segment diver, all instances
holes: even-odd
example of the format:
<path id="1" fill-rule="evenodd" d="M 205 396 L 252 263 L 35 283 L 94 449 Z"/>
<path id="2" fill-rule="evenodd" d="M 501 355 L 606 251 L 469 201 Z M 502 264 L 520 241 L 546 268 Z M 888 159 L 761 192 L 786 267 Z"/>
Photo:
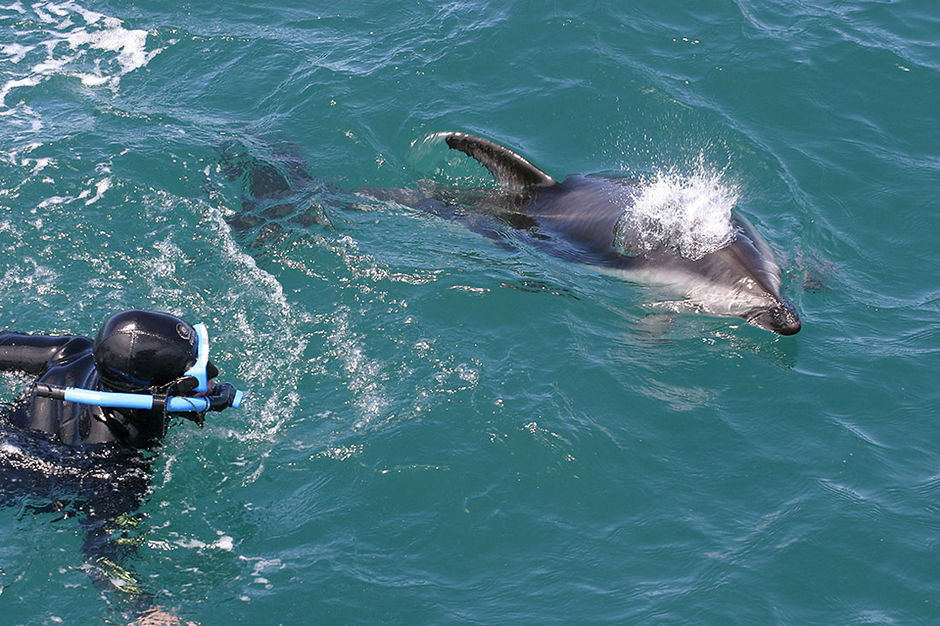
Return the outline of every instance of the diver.
<path id="1" fill-rule="evenodd" d="M 7 332 L 0 333 L 0 370 L 17 370 L 39 375 L 39 380 L 16 402 L 8 418 L 15 427 L 45 431 L 67 446 L 114 443 L 133 448 L 150 448 L 166 435 L 170 415 L 177 413 L 202 425 L 205 413 L 239 406 L 242 394 L 229 383 L 214 383 L 218 370 L 208 359 L 208 335 L 204 324 L 192 325 L 168 313 L 139 310 L 128 310 L 111 316 L 101 327 L 94 342 L 85 337 L 36 335 Z"/>
<path id="2" fill-rule="evenodd" d="M 5 403 L 0 411 L 0 504 L 14 504 L 38 514 L 52 513 L 62 519 L 77 516 L 85 535 L 82 548 L 86 561 L 83 567 L 98 587 L 119 593 L 115 597 L 135 614 L 151 618 L 168 615 L 152 605 L 154 599 L 137 576 L 122 565 L 145 539 L 147 528 L 139 523 L 144 515 L 135 513 L 150 492 L 151 465 L 173 416 L 185 417 L 202 426 L 206 412 L 239 407 L 243 395 L 230 384 L 214 382 L 220 371 L 208 358 L 208 332 L 204 324 L 192 325 L 169 313 L 131 309 L 110 316 L 102 325 L 94 341 L 83 336 L 56 336 L 0 332 L 0 370 L 26 372 L 39 378 L 12 403 Z"/>

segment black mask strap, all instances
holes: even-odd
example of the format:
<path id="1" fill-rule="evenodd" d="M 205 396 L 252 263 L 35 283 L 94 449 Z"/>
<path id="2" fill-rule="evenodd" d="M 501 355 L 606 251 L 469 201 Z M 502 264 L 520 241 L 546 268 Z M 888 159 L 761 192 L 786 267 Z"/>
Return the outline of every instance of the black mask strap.
<path id="1" fill-rule="evenodd" d="M 192 394 L 199 382 L 194 376 L 184 376 L 162 386 L 150 388 L 150 392 L 153 396 L 153 410 L 161 412 L 164 418 L 164 434 L 166 433 L 169 420 L 169 415 L 167 411 L 168 396 L 187 396 Z M 175 413 L 197 424 L 201 429 L 204 425 L 205 412 L 185 412 Z"/>

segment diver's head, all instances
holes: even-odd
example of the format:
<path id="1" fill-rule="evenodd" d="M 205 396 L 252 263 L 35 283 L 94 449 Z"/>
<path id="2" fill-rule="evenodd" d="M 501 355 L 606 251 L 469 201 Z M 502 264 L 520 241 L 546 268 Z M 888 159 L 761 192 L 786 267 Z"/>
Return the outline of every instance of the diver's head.
<path id="1" fill-rule="evenodd" d="M 200 349 L 208 351 L 207 340 L 201 342 L 196 328 L 178 317 L 167 313 L 141 310 L 127 310 L 113 315 L 104 322 L 94 343 L 93 357 L 102 384 L 111 390 L 125 392 L 136 392 L 149 389 L 166 387 L 190 374 L 190 369 L 200 361 L 205 362 L 204 379 L 210 380 L 218 375 L 218 369 L 204 357 L 199 359 Z"/>

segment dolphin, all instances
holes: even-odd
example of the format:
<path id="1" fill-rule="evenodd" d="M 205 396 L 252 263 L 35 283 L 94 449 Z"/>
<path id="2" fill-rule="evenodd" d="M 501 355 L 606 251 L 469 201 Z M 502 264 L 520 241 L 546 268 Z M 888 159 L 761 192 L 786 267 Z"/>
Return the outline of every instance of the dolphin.
<path id="1" fill-rule="evenodd" d="M 744 217 L 732 211 L 730 233 L 723 245 L 700 255 L 689 254 L 667 240 L 651 242 L 632 212 L 640 183 L 629 178 L 594 175 L 571 175 L 560 183 L 512 150 L 486 139 L 461 132 L 446 132 L 430 136 L 444 139 L 450 148 L 461 151 L 480 162 L 493 176 L 503 195 L 497 217 L 514 228 L 526 231 L 538 247 L 557 257 L 591 266 L 633 282 L 664 287 L 680 298 L 673 307 L 719 316 L 739 317 L 756 326 L 783 335 L 792 335 L 800 331 L 801 323 L 794 306 L 781 295 L 781 270 L 768 244 Z"/>

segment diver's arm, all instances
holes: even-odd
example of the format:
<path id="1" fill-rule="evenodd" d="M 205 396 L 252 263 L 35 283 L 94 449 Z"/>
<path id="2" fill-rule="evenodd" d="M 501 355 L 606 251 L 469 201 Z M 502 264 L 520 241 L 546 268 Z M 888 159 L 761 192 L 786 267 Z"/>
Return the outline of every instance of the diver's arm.
<path id="1" fill-rule="evenodd" d="M 71 342 L 90 342 L 85 338 L 70 336 L 58 336 L 34 335 L 12 332 L 0 332 L 0 370 L 15 370 L 35 374 L 41 374 L 47 370 L 52 359 L 58 356 L 59 352 Z"/>

